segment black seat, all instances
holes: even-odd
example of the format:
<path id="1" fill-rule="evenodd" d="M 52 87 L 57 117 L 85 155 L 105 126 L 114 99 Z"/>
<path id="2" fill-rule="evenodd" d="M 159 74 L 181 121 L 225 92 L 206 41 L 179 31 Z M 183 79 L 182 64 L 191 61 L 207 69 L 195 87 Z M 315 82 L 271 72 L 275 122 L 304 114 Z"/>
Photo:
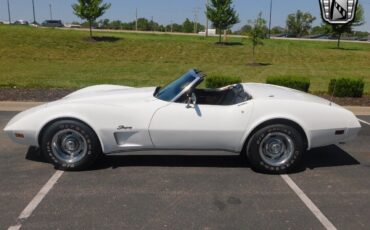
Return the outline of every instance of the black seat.
<path id="1" fill-rule="evenodd" d="M 249 96 L 248 95 L 244 90 L 243 86 L 241 84 L 237 84 L 233 86 L 232 87 L 232 88 L 228 90 L 227 94 L 223 97 L 221 103 L 220 101 L 220 105 L 232 105 L 241 103 L 247 100 L 248 100 Z"/>

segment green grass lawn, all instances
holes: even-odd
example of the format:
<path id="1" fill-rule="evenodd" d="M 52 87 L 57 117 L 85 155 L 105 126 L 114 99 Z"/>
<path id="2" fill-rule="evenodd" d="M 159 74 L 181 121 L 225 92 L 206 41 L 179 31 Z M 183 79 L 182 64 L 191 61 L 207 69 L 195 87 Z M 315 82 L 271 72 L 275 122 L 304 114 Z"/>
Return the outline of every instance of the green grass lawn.
<path id="1" fill-rule="evenodd" d="M 257 49 L 257 62 L 268 63 L 271 65 L 254 67 L 246 64 L 251 62 L 251 47 L 247 40 L 240 38 L 232 38 L 232 42 L 242 42 L 242 45 L 226 46 L 218 46 L 213 43 L 218 39 L 191 36 L 143 34 L 123 33 L 95 33 L 96 36 L 113 36 L 121 39 L 114 42 L 92 42 L 87 40 L 88 32 L 0 25 L 0 87 L 12 87 L 43 88 L 47 87 L 58 88 L 79 88 L 90 85 L 99 84 L 119 84 L 131 86 L 153 86 L 165 84 L 191 68 L 197 68 L 211 75 L 240 76 L 244 82 L 265 82 L 266 77 L 278 75 L 293 75 L 311 78 L 311 92 L 327 91 L 330 78 L 341 77 L 355 77 L 364 78 L 366 85 L 366 93 L 370 93 L 370 44 L 342 43 L 343 49 L 335 49 L 335 42 L 318 42 L 275 40 L 266 40 L 265 45 Z"/>

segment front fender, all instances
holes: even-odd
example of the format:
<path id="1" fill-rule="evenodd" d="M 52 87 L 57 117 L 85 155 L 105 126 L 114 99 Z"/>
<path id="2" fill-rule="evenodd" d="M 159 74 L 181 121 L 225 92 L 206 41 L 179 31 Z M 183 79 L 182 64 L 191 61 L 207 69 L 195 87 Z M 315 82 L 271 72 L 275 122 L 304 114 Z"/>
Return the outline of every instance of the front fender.
<path id="1" fill-rule="evenodd" d="M 39 147 L 39 136 L 43 128 L 48 124 L 53 121 L 60 119 L 73 119 L 78 120 L 84 123 L 90 127 L 96 132 L 95 128 L 92 121 L 86 116 L 83 113 L 73 112 L 78 105 L 69 104 L 69 105 L 55 107 L 51 105 L 54 103 L 48 103 L 24 111 L 18 114 L 10 120 L 4 129 L 5 133 L 15 142 L 21 144 Z M 99 135 L 97 135 L 99 139 L 102 147 L 103 143 Z M 17 137 L 16 134 L 22 134 L 24 137 Z"/>

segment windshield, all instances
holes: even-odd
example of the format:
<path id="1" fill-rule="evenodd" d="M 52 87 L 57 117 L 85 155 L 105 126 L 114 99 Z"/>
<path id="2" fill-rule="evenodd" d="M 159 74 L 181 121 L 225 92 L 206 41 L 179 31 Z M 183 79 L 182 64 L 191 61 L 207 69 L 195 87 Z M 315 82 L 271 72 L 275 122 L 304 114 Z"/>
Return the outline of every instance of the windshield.
<path id="1" fill-rule="evenodd" d="M 196 79 L 192 72 L 189 72 L 184 75 L 178 79 L 172 82 L 166 86 L 160 89 L 156 95 L 154 96 L 157 98 L 166 101 L 171 101 L 175 99 L 182 91 Z"/>

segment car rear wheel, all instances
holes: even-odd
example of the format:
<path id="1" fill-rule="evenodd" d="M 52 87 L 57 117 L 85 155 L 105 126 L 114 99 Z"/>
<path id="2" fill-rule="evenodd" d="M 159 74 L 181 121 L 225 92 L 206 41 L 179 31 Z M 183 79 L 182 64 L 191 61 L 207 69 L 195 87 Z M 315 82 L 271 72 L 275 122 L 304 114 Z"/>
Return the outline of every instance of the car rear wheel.
<path id="1" fill-rule="evenodd" d="M 304 144 L 302 136 L 296 129 L 290 126 L 282 124 L 278 124 L 274 125 L 270 125 L 262 128 L 255 132 L 249 141 L 246 149 L 249 160 L 253 169 L 264 172 L 271 173 L 285 173 L 290 171 L 298 166 L 301 160 L 304 150 Z"/>
<path id="2" fill-rule="evenodd" d="M 63 170 L 82 170 L 87 168 L 93 164 L 101 153 L 101 149 L 99 141 L 94 131 L 87 125 L 81 122 L 73 120 L 61 120 L 55 122 L 48 126 L 43 134 L 41 141 L 41 147 L 42 151 L 48 160 L 55 165 L 56 168 Z"/>

